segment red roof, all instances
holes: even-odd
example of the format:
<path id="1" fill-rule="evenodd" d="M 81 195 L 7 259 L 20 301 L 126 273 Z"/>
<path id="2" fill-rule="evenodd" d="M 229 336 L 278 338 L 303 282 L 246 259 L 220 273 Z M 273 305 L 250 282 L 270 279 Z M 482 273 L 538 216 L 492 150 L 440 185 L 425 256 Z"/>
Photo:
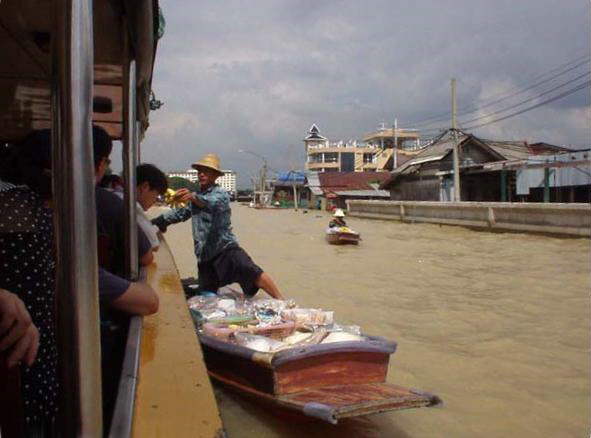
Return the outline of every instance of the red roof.
<path id="1" fill-rule="evenodd" d="M 372 189 L 371 183 L 376 183 L 380 184 L 387 179 L 390 174 L 389 172 L 322 172 L 318 174 L 320 183 L 320 187 L 324 193 L 351 190 L 368 190 Z"/>

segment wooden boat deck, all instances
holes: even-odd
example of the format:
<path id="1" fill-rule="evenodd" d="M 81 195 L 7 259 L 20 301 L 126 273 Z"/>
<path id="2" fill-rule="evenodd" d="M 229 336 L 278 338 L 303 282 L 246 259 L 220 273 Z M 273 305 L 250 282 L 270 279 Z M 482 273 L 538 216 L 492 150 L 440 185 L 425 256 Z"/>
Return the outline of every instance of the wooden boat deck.
<path id="1" fill-rule="evenodd" d="M 228 388 L 272 406 L 331 423 L 336 425 L 340 419 L 350 417 L 382 413 L 382 412 L 415 408 L 440 406 L 442 402 L 438 396 L 428 393 L 402 387 L 388 383 L 352 384 L 328 386 L 278 396 L 258 390 L 250 386 L 240 384 L 231 378 L 210 371 L 211 377 Z"/>

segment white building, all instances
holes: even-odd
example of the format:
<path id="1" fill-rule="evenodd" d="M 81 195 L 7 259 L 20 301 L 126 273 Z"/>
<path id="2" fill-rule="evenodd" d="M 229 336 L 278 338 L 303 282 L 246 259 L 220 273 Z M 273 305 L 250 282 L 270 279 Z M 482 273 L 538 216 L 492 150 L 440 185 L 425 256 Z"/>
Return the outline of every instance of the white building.
<path id="1" fill-rule="evenodd" d="M 233 170 L 223 170 L 224 174 L 223 176 L 219 177 L 216 181 L 217 184 L 228 192 L 234 197 L 237 195 L 236 174 Z"/>
<path id="2" fill-rule="evenodd" d="M 186 179 L 193 183 L 195 183 L 198 181 L 197 170 L 193 169 L 189 169 L 185 171 L 174 171 L 167 174 L 168 178 L 174 177 L 178 177 Z"/>
<path id="3" fill-rule="evenodd" d="M 236 173 L 231 170 L 223 170 L 224 174 L 223 176 L 219 177 L 216 181 L 217 184 L 224 189 L 229 192 L 232 196 L 236 196 L 237 192 L 236 179 Z M 185 171 L 174 171 L 167 174 L 168 177 L 178 177 L 186 179 L 193 183 L 197 183 L 198 181 L 197 170 L 193 169 L 189 169 Z"/>

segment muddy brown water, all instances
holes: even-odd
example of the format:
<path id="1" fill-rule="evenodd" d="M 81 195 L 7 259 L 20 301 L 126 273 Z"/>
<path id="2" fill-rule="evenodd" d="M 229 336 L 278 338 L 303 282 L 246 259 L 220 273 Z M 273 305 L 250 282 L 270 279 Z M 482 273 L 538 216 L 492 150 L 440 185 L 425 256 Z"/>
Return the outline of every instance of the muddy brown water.
<path id="1" fill-rule="evenodd" d="M 359 246 L 328 246 L 323 235 L 330 216 L 325 212 L 284 210 L 274 211 L 257 210 L 233 203 L 233 226 L 240 243 L 263 269 L 270 273 L 286 296 L 294 299 L 302 307 L 317 307 L 335 311 L 335 318 L 339 323 L 360 325 L 365 333 L 387 337 L 398 342 L 398 351 L 391 357 L 388 382 L 434 392 L 444 400 L 444 407 L 393 412 L 342 421 L 336 426 L 290 416 L 265 408 L 224 388 L 214 386 L 226 432 L 231 437 L 585 437 L 590 431 L 589 377 L 590 315 L 590 240 L 509 233 L 490 233 L 454 227 L 347 218 L 350 227 L 361 233 L 363 240 Z M 170 227 L 166 234 L 182 278 L 197 275 L 189 221 Z"/>

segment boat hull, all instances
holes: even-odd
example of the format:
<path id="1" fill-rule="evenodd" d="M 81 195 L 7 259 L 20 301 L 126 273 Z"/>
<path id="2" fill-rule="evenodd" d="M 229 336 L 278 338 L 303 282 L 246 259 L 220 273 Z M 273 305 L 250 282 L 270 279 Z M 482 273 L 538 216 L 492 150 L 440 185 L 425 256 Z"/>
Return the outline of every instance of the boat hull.
<path id="1" fill-rule="evenodd" d="M 388 370 L 389 356 L 396 350 L 396 344 L 377 337 L 370 337 L 368 341 L 343 342 L 299 347 L 273 354 L 261 353 L 208 336 L 200 335 L 207 370 L 212 378 L 243 393 L 279 407 L 324 420 L 334 424 L 341 418 L 376 413 L 385 411 L 435 405 L 441 401 L 435 396 L 403 388 L 385 382 Z"/>
<path id="2" fill-rule="evenodd" d="M 338 245 L 344 245 L 349 244 L 354 245 L 358 245 L 360 240 L 360 235 L 356 233 L 345 233 L 337 232 L 335 233 L 326 233 L 326 239 L 329 244 Z"/>

